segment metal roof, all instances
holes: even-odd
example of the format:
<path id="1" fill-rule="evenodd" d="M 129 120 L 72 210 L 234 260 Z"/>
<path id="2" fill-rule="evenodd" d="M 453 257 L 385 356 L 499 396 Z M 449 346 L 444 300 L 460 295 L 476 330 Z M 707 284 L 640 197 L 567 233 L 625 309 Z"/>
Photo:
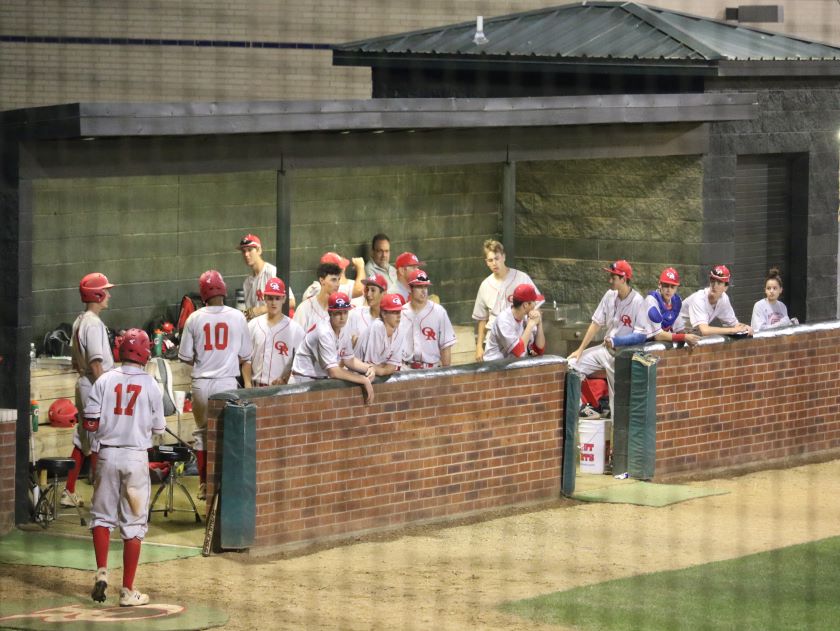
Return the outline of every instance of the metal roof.
<path id="1" fill-rule="evenodd" d="M 480 46 L 473 42 L 477 23 L 469 22 L 352 42 L 334 47 L 334 63 L 347 65 L 352 60 L 363 66 L 365 57 L 444 56 L 465 59 L 483 58 L 578 60 L 590 60 L 678 62 L 711 62 L 731 60 L 840 60 L 840 48 L 785 35 L 631 2 L 590 2 L 586 2 L 484 19 L 484 32 L 489 42 Z"/>

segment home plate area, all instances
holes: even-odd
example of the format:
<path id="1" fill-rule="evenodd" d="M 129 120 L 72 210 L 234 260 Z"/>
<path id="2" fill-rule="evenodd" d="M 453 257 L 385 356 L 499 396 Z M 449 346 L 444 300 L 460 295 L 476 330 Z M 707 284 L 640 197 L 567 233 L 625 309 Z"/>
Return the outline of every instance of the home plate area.
<path id="1" fill-rule="evenodd" d="M 89 601 L 84 602 L 74 599 L 63 598 L 40 604 L 36 609 L 31 602 L 0 602 L 0 628 L 7 629 L 65 631 L 88 631 L 98 629 L 113 631 L 135 630 L 164 631 L 182 631 L 208 629 L 223 626 L 229 620 L 226 613 L 198 604 L 157 603 L 135 607 L 99 606 Z"/>

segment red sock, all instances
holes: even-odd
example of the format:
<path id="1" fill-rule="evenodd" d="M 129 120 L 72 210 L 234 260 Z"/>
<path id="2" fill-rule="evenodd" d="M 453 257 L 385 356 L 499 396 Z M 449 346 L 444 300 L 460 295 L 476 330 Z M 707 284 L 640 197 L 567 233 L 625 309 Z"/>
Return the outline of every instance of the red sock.
<path id="1" fill-rule="evenodd" d="M 95 476 L 98 459 L 98 452 L 91 452 L 90 457 L 90 466 L 91 478 L 95 480 Z"/>
<path id="2" fill-rule="evenodd" d="M 95 526 L 92 530 L 94 548 L 96 560 L 97 568 L 107 567 L 110 537 L 110 532 L 108 528 L 103 526 Z"/>
<path id="3" fill-rule="evenodd" d="M 77 480 L 84 461 L 84 455 L 80 449 L 75 445 L 70 457 L 76 462 L 73 468 L 68 474 L 66 485 L 66 490 L 70 493 L 74 493 Z"/>
<path id="4" fill-rule="evenodd" d="M 123 586 L 129 590 L 133 589 L 133 584 L 139 560 L 141 547 L 141 540 L 137 538 L 133 538 L 128 540 L 123 540 L 124 547 L 123 556 Z"/>
<path id="5" fill-rule="evenodd" d="M 196 451 L 197 466 L 199 478 L 200 483 L 206 483 L 206 450 Z"/>

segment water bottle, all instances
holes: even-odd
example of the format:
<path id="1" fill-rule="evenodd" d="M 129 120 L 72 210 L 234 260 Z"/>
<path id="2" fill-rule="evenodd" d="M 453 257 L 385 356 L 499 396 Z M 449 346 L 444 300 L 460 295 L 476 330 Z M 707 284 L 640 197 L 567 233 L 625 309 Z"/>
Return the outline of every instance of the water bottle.
<path id="1" fill-rule="evenodd" d="M 159 329 L 154 329 L 154 346 L 153 355 L 156 357 L 162 357 L 163 337 L 163 332 Z"/>
<path id="2" fill-rule="evenodd" d="M 39 421 L 39 404 L 37 400 L 32 399 L 30 403 L 30 414 L 31 428 L 33 433 L 38 431 Z"/>
<path id="3" fill-rule="evenodd" d="M 237 289 L 235 292 L 236 309 L 241 310 L 239 311 L 245 312 L 247 308 L 245 302 L 244 289 Z"/>

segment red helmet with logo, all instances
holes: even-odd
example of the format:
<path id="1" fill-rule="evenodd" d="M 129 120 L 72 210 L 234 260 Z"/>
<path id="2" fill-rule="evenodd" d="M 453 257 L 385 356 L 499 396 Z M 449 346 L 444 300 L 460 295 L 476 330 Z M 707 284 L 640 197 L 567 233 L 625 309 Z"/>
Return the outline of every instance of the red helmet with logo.
<path id="1" fill-rule="evenodd" d="M 328 311 L 344 311 L 352 309 L 353 307 L 347 294 L 343 292 L 333 292 L 328 299 Z"/>
<path id="2" fill-rule="evenodd" d="M 146 332 L 140 329 L 133 328 L 126 331 L 123 337 L 120 347 L 120 357 L 123 362 L 128 361 L 143 365 L 147 363 L 151 355 L 150 342 L 149 338 Z"/>
<path id="3" fill-rule="evenodd" d="M 54 401 L 51 405 L 48 412 L 48 417 L 51 424 L 55 427 L 62 427 L 66 428 L 73 427 L 77 422 L 78 411 L 73 402 L 66 398 L 61 398 Z"/>
<path id="4" fill-rule="evenodd" d="M 724 265 L 716 265 L 710 272 L 710 279 L 720 281 L 725 283 L 729 283 L 731 275 L 729 269 Z"/>
<path id="5" fill-rule="evenodd" d="M 207 270 L 199 277 L 199 287 L 201 298 L 205 303 L 211 298 L 217 296 L 226 296 L 227 292 L 225 283 L 221 274 L 215 270 Z"/>
<path id="6" fill-rule="evenodd" d="M 282 297 L 286 297 L 286 289 L 285 284 L 282 279 L 274 277 L 268 280 L 263 291 L 263 296 L 269 296 L 267 295 Z"/>
<path id="7" fill-rule="evenodd" d="M 106 296 L 106 290 L 115 286 L 110 283 L 105 275 L 100 273 L 90 273 L 83 277 L 79 284 L 79 289 L 82 302 L 87 303 L 100 303 L 104 301 Z"/>

